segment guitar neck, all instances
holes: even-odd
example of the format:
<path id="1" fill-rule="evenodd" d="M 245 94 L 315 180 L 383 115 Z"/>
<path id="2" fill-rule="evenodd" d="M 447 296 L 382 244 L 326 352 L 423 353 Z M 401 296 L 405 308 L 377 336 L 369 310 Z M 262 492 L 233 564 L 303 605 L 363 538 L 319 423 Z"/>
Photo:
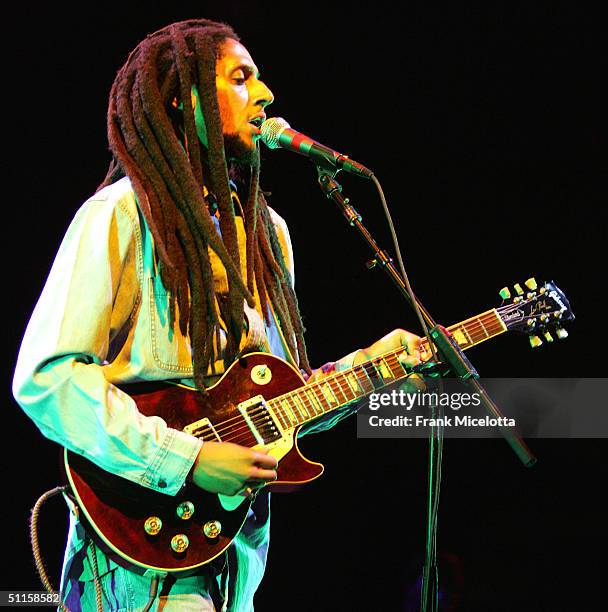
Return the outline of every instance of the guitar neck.
<path id="1" fill-rule="evenodd" d="M 404 348 L 399 348 L 340 372 L 325 377 L 317 382 L 305 385 L 295 390 L 272 399 L 268 403 L 280 422 L 284 430 L 290 430 L 379 390 L 412 374 L 397 358 L 404 352 Z M 453 338 L 463 350 L 506 332 L 507 328 L 495 308 L 447 328 Z M 429 351 L 428 340 L 424 338 L 420 344 L 423 351 Z"/>

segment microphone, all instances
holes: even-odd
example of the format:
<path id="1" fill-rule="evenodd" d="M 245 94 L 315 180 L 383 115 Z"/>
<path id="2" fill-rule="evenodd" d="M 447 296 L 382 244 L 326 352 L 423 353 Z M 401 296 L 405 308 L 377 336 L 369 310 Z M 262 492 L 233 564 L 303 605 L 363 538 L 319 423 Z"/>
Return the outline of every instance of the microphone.
<path id="1" fill-rule="evenodd" d="M 331 170 L 340 170 L 371 179 L 373 172 L 361 164 L 334 150 L 321 144 L 305 135 L 294 130 L 283 118 L 273 117 L 264 121 L 260 129 L 262 142 L 271 149 L 284 148 L 309 158 L 315 163 L 323 166 Z"/>

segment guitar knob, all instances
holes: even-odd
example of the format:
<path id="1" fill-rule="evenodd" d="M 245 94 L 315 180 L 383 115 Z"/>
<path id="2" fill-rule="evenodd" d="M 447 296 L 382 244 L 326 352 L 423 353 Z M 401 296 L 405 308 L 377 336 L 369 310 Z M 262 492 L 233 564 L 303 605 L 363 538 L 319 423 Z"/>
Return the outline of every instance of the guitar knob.
<path id="1" fill-rule="evenodd" d="M 148 535 L 155 536 L 161 531 L 162 527 L 162 520 L 156 516 L 152 516 L 145 520 L 144 529 Z"/>
<path id="2" fill-rule="evenodd" d="M 184 501 L 178 505 L 176 509 L 176 513 L 179 518 L 183 520 L 187 520 L 191 518 L 194 513 L 195 508 L 193 503 L 189 501 Z"/>
<path id="3" fill-rule="evenodd" d="M 515 292 L 520 296 L 524 294 L 524 292 L 522 288 L 519 284 L 515 284 L 514 287 Z"/>
<path id="4" fill-rule="evenodd" d="M 216 538 L 220 535 L 222 527 L 220 522 L 216 520 L 206 522 L 203 527 L 203 532 L 206 537 L 212 539 Z"/>
<path id="5" fill-rule="evenodd" d="M 544 336 L 547 342 L 553 342 L 554 339 L 553 338 L 551 334 L 548 331 L 544 333 Z"/>
<path id="6" fill-rule="evenodd" d="M 504 287 L 500 290 L 499 294 L 502 299 L 505 300 L 509 299 L 512 296 L 508 287 Z"/>
<path id="7" fill-rule="evenodd" d="M 558 339 L 562 340 L 568 337 L 568 332 L 563 328 L 557 328 L 556 330 L 556 334 L 558 338 Z"/>
<path id="8" fill-rule="evenodd" d="M 271 381 L 272 377 L 272 372 L 270 368 L 266 365 L 256 365 L 252 370 L 250 375 L 253 382 L 260 385 L 266 385 Z"/>
<path id="9" fill-rule="evenodd" d="M 534 277 L 527 279 L 524 283 L 526 287 L 532 291 L 535 291 L 537 288 L 537 283 Z"/>
<path id="10" fill-rule="evenodd" d="M 177 553 L 182 553 L 187 549 L 189 545 L 189 541 L 188 537 L 184 534 L 179 534 L 174 536 L 171 540 L 171 548 Z"/>
<path id="11" fill-rule="evenodd" d="M 542 345 L 542 339 L 538 336 L 534 335 L 529 337 L 530 344 L 532 348 L 536 348 Z"/>

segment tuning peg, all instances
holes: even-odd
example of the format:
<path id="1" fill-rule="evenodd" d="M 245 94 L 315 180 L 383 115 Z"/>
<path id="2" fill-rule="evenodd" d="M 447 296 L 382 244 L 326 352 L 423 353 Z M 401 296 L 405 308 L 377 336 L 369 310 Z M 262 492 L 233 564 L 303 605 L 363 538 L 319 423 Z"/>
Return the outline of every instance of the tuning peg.
<path id="1" fill-rule="evenodd" d="M 542 345 L 542 339 L 538 336 L 534 335 L 529 337 L 530 344 L 532 348 L 536 348 Z"/>
<path id="2" fill-rule="evenodd" d="M 544 334 L 544 336 L 547 342 L 553 342 L 554 339 L 550 333 L 551 332 L 546 331 Z"/>
<path id="3" fill-rule="evenodd" d="M 514 287 L 515 292 L 520 296 L 524 294 L 524 292 L 522 288 L 519 284 L 515 284 Z"/>
<path id="4" fill-rule="evenodd" d="M 508 287 L 504 287 L 500 290 L 499 294 L 502 299 L 505 300 L 509 299 L 512 296 Z"/>
<path id="5" fill-rule="evenodd" d="M 562 340 L 568 337 L 568 332 L 563 328 L 557 328 L 555 332 L 558 338 L 558 339 Z"/>
<path id="6" fill-rule="evenodd" d="M 534 277 L 527 279 L 524 283 L 526 287 L 532 291 L 535 291 L 537 288 L 537 284 L 536 279 Z"/>

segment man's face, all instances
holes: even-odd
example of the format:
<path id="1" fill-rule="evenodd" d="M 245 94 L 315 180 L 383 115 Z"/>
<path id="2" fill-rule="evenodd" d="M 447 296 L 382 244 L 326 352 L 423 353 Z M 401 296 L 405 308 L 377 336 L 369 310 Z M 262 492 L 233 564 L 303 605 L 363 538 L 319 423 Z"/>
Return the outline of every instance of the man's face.
<path id="1" fill-rule="evenodd" d="M 259 78 L 259 72 L 246 48 L 234 39 L 228 39 L 222 44 L 221 57 L 216 64 L 216 86 L 227 156 L 238 161 L 250 162 L 253 158 L 256 150 L 256 142 L 260 136 L 259 126 L 266 117 L 264 110 L 274 99 L 272 92 Z"/>

